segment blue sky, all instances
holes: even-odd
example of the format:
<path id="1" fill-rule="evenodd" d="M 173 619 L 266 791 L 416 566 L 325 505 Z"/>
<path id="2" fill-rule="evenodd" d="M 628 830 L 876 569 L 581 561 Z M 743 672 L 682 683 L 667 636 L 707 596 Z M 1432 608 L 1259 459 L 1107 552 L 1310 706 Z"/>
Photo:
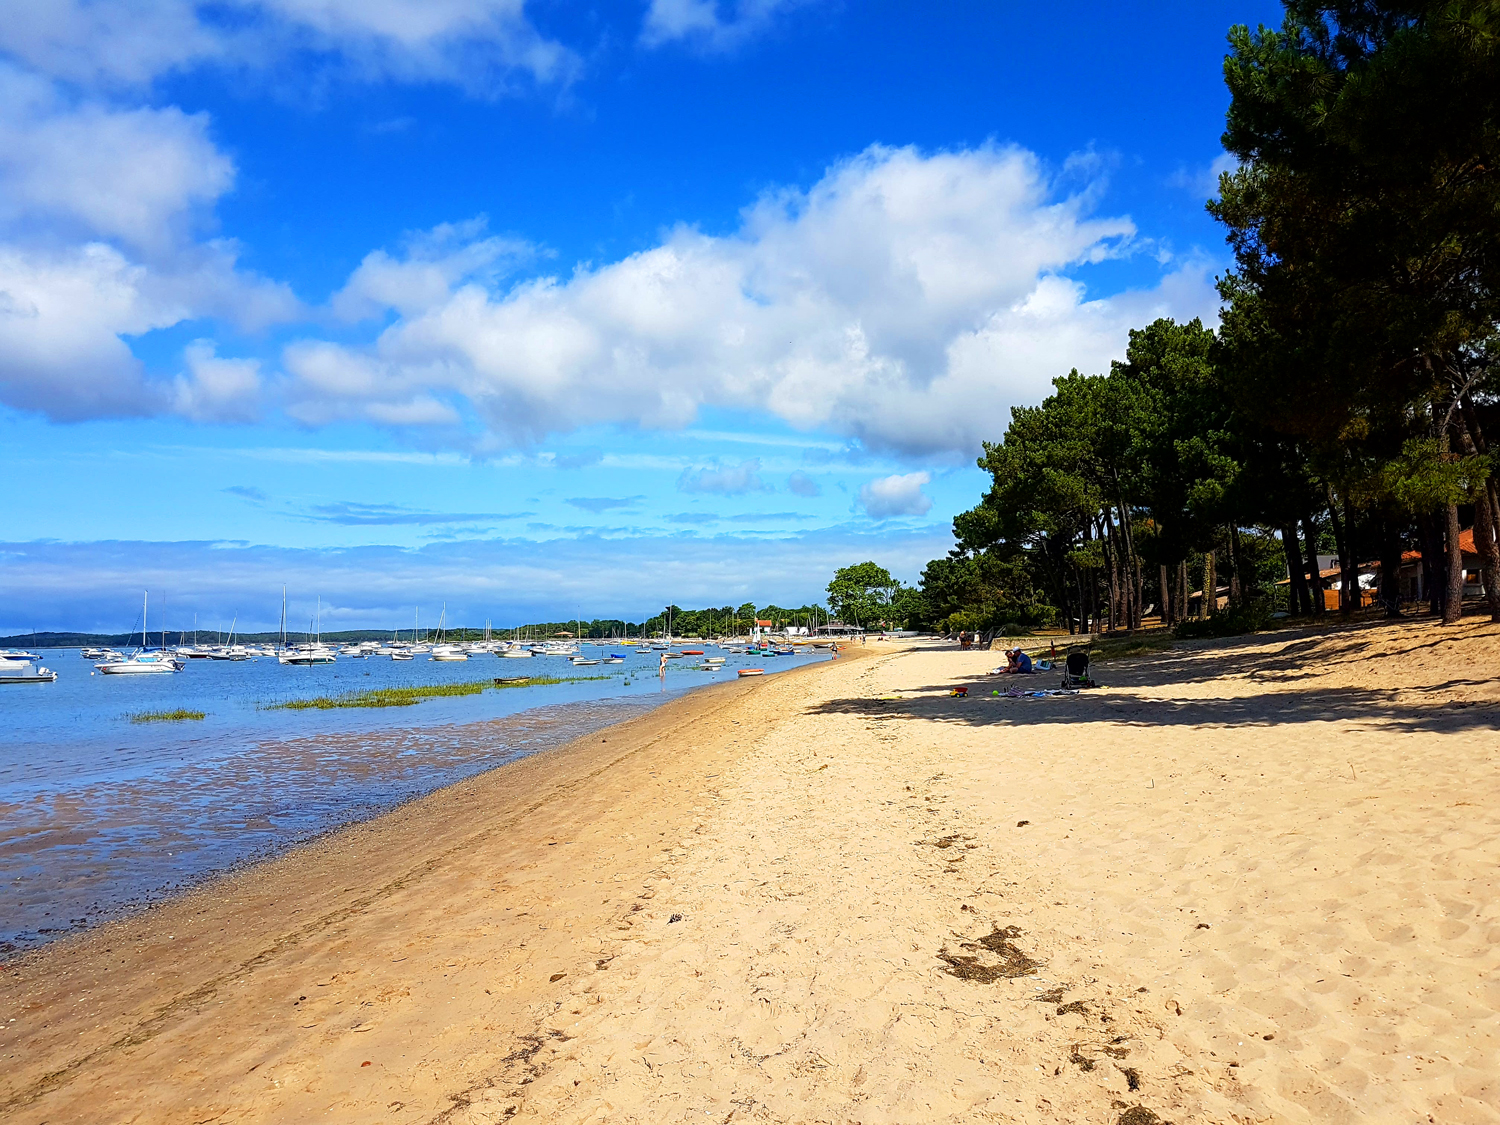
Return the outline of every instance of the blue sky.
<path id="1" fill-rule="evenodd" d="M 807 0 L 647 0 L 589 5 L 498 0 L 148 0 L 0 3 L 0 423 L 11 481 L 0 540 L 0 630 L 128 628 L 141 587 L 166 600 L 171 627 L 230 618 L 273 625 L 284 583 L 297 603 L 323 597 L 326 628 L 403 624 L 417 604 L 472 623 L 574 614 L 644 616 L 664 604 L 812 601 L 835 566 L 872 556 L 909 581 L 950 544 L 949 521 L 979 496 L 978 446 L 1068 367 L 1102 371 L 1135 327 L 1158 315 L 1213 317 L 1223 240 L 1202 209 L 1222 157 L 1224 35 L 1231 23 L 1277 21 L 1272 3 L 854 4 Z"/>

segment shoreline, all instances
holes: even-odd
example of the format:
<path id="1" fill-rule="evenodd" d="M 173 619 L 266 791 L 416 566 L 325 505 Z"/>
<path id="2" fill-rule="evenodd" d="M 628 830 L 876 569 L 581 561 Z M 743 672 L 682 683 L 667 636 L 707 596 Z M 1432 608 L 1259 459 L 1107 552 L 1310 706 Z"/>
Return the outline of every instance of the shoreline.
<path id="1" fill-rule="evenodd" d="M 121 921 L 282 856 L 472 778 L 565 745 L 663 706 L 684 693 L 665 698 L 629 695 L 564 704 L 548 703 L 489 719 L 445 722 L 411 731 L 361 730 L 264 737 L 248 742 L 230 759 L 237 774 L 273 772 L 296 758 L 303 773 L 319 772 L 357 792 L 314 805 L 299 801 L 291 811 L 276 810 L 276 825 L 262 809 L 238 804 L 215 809 L 217 828 L 196 820 L 154 823 L 136 838 L 150 839 L 149 860 L 153 873 L 177 872 L 174 878 L 144 884 L 128 875 L 141 861 L 130 855 L 131 840 L 118 840 L 109 851 L 97 850 L 56 873 L 66 881 L 55 890 L 25 892 L 30 918 L 44 905 L 63 917 L 85 916 L 88 924 L 14 930 L 20 911 L 6 918 L 0 934 L 0 963 Z M 118 837 L 130 831 L 128 817 L 150 811 L 138 803 L 70 822 L 53 813 L 57 805 L 74 812 L 115 802 L 120 790 L 140 789 L 142 782 L 133 778 L 119 786 L 97 780 L 55 795 L 42 812 L 19 800 L 10 806 L 9 836 L 0 836 L 0 850 L 14 837 L 32 841 L 44 836 L 67 840 L 77 832 Z M 423 743 L 420 780 L 407 777 L 401 763 L 414 740 Z M 98 886 L 84 897 L 71 893 L 85 871 Z M 359 744 L 358 760 L 348 760 L 350 745 Z M 177 846 L 175 864 L 161 853 Z M 329 763 L 327 757 L 343 755 L 344 761 Z M 420 788 L 446 774 L 441 784 Z"/>
<path id="2" fill-rule="evenodd" d="M 501 833 L 574 796 L 594 778 L 625 768 L 668 737 L 682 736 L 726 709 L 787 681 L 817 674 L 834 662 L 819 662 L 769 676 L 703 685 L 638 715 L 434 790 L 375 816 L 331 830 L 281 853 L 215 877 L 128 916 L 24 951 L 0 963 L 0 1010 L 50 1010 L 81 993 L 115 1014 L 115 1027 L 27 1034 L 15 1022 L 0 1025 L 0 1056 L 11 1064 L 0 1081 L 0 1117 L 15 1114 L 70 1086 L 76 1077 L 110 1055 L 147 1045 L 245 975 L 312 946 L 352 918 L 365 914 Z M 576 808 L 553 829 L 535 825 L 542 836 L 556 836 L 578 826 Z M 517 841 L 509 850 L 533 853 L 564 841 Z M 693 760 L 725 749 L 725 737 L 707 739 Z M 281 920 L 283 913 L 308 919 L 289 929 Z M 673 777 L 686 763 L 679 761 L 660 773 Z M 520 866 L 536 866 L 539 856 L 531 853 Z M 324 885 L 303 891 L 310 878 Z M 353 885 L 329 891 L 328 883 Z M 133 979 L 117 979 L 122 967 Z"/>
<path id="3" fill-rule="evenodd" d="M 1078 695 L 1011 699 L 987 676 L 993 654 L 873 645 L 838 661 L 696 694 L 584 741 L 461 784 L 201 896 L 107 931 L 112 938 L 1 972 L 0 1117 L 25 1123 L 334 1121 L 474 1125 L 512 1119 L 576 1123 L 1022 1121 L 1146 1125 L 1169 1121 L 1500 1121 L 1500 906 L 1492 892 L 1500 857 L 1500 627 L 1402 622 L 1195 643 L 1097 667 L 1102 688 Z"/>

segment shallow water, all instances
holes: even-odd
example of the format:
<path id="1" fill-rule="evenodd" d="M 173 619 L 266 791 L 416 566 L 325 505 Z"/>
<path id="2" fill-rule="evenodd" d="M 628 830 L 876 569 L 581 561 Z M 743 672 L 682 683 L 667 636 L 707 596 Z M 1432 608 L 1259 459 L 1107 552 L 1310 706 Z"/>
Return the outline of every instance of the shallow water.
<path id="1" fill-rule="evenodd" d="M 0 712 L 8 736 L 0 747 L 0 953 L 35 945 L 156 900 L 224 870 L 280 851 L 343 824 L 366 818 L 432 790 L 623 720 L 703 684 L 733 678 L 735 668 L 754 665 L 774 672 L 824 657 L 744 657 L 729 654 L 725 673 L 695 670 L 691 658 L 669 663 L 665 684 L 656 676 L 656 654 L 629 655 L 626 665 L 574 668 L 562 657 L 539 657 L 524 661 L 478 655 L 463 663 L 340 658 L 335 665 L 301 668 L 264 660 L 242 662 L 192 661 L 179 675 L 101 676 L 74 650 L 48 650 L 42 662 L 60 673 L 56 684 L 0 685 Z M 482 681 L 518 675 L 601 677 L 580 682 L 483 691 L 479 695 L 433 698 L 409 707 L 287 711 L 270 708 L 273 703 L 382 687 Z M 206 712 L 203 721 L 133 723 L 134 712 L 181 708 Z"/>

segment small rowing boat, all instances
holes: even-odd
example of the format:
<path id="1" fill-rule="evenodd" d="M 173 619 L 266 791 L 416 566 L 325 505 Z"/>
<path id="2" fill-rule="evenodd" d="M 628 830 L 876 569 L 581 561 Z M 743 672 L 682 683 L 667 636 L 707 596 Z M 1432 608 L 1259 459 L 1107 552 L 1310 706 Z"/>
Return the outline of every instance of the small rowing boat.
<path id="1" fill-rule="evenodd" d="M 738 677 L 744 677 L 759 676 L 764 675 L 764 668 L 745 668 L 738 670 Z"/>

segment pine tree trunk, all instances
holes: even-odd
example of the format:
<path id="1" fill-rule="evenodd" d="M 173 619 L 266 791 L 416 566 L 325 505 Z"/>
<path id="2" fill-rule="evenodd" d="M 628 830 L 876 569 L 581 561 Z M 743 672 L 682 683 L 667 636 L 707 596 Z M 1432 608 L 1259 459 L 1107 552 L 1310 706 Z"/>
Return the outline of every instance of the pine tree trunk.
<path id="1" fill-rule="evenodd" d="M 1388 516 L 1382 519 L 1382 539 L 1380 595 L 1388 617 L 1399 618 L 1401 614 L 1400 570 L 1402 563 L 1402 545 L 1399 525 Z"/>
<path id="2" fill-rule="evenodd" d="M 1215 551 L 1209 550 L 1204 554 L 1203 581 L 1202 616 L 1203 620 L 1208 620 L 1217 611 L 1217 577 Z"/>
<path id="3" fill-rule="evenodd" d="M 1500 529 L 1500 511 L 1493 501 L 1493 477 L 1475 498 L 1474 539 L 1488 606 L 1492 621 L 1500 622 L 1500 543 L 1496 540 Z M 1471 410 L 1466 410 L 1459 417 L 1458 432 L 1462 451 L 1469 456 L 1484 452 L 1482 435 L 1478 433 L 1478 424 Z"/>
<path id="4" fill-rule="evenodd" d="M 1229 528 L 1228 545 L 1230 558 L 1229 599 L 1231 607 L 1237 607 L 1242 604 L 1244 597 L 1244 586 L 1241 572 L 1242 560 L 1239 529 L 1237 523 L 1232 523 Z"/>
<path id="5" fill-rule="evenodd" d="M 1122 494 L 1117 498 L 1122 536 L 1124 571 L 1127 588 L 1125 598 L 1125 615 L 1127 630 L 1132 631 L 1140 630 L 1142 619 L 1142 598 L 1144 587 L 1144 577 L 1140 561 L 1134 548 L 1133 521 L 1131 511 Z"/>
<path id="6" fill-rule="evenodd" d="M 1421 538 L 1422 562 L 1422 576 L 1425 597 L 1431 613 L 1438 616 L 1443 613 L 1446 596 L 1446 583 L 1444 579 L 1444 553 L 1443 534 L 1435 514 L 1428 513 L 1418 517 L 1418 527 Z"/>
<path id="7" fill-rule="evenodd" d="M 1282 541 L 1289 572 L 1289 612 L 1295 615 L 1306 616 L 1311 613 L 1311 599 L 1306 579 L 1304 562 L 1301 557 L 1301 551 L 1294 524 L 1289 523 L 1282 528 Z"/>
<path id="8" fill-rule="evenodd" d="M 1461 618 L 1464 581 L 1464 572 L 1460 540 L 1461 528 L 1457 504 L 1448 504 L 1446 515 L 1446 597 L 1443 615 L 1444 624 L 1457 623 Z"/>
<path id="9" fill-rule="evenodd" d="M 1178 593 L 1176 618 L 1178 622 L 1187 621 L 1189 613 L 1190 591 L 1187 560 L 1183 558 L 1178 565 L 1177 578 L 1177 587 Z"/>
<path id="10" fill-rule="evenodd" d="M 1340 564 L 1340 586 L 1339 597 L 1340 611 L 1347 615 L 1358 607 L 1358 591 L 1357 576 L 1352 582 L 1350 577 L 1354 569 L 1351 536 L 1353 522 L 1340 516 L 1338 499 L 1330 486 L 1325 486 L 1331 522 L 1334 532 Z"/>
<path id="11" fill-rule="evenodd" d="M 1106 506 L 1104 518 L 1110 557 L 1108 578 L 1110 602 L 1109 627 L 1112 633 L 1118 628 L 1121 618 L 1121 586 L 1119 538 L 1116 527 Z"/>
<path id="12" fill-rule="evenodd" d="M 1321 615 L 1326 612 L 1326 586 L 1322 577 L 1317 555 L 1317 526 L 1309 514 L 1303 521 L 1307 561 L 1306 562 L 1313 615 Z"/>
<path id="13" fill-rule="evenodd" d="M 1160 598 L 1159 605 L 1159 616 L 1164 627 L 1170 627 L 1172 623 L 1170 616 L 1170 595 L 1168 573 L 1166 564 L 1160 564 L 1159 569 Z"/>

